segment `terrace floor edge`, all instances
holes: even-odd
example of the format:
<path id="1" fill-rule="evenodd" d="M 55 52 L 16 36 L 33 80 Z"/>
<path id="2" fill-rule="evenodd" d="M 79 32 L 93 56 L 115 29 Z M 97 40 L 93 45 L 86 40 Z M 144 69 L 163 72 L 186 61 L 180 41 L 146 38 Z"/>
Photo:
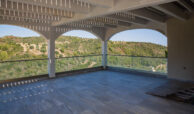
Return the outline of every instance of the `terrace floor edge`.
<path id="1" fill-rule="evenodd" d="M 111 66 L 107 66 L 107 70 L 109 70 L 119 72 L 128 73 L 138 75 L 140 75 L 152 77 L 163 78 L 167 78 L 167 74 L 163 73 L 153 72 L 141 70 L 136 70 L 128 68 L 115 67 Z"/>
<path id="2" fill-rule="evenodd" d="M 17 84 L 17 82 L 22 82 L 23 80 L 25 85 L 26 84 L 30 82 L 25 83 L 25 81 L 31 80 L 35 80 L 34 82 L 36 81 L 52 79 L 61 78 L 61 77 L 77 75 L 77 74 L 81 74 L 90 72 L 94 72 L 102 70 L 108 70 L 115 72 L 127 73 L 130 74 L 146 76 L 150 77 L 163 78 L 167 78 L 167 74 L 159 73 L 154 73 L 146 71 L 130 69 L 128 68 L 124 68 L 118 67 L 108 66 L 104 69 L 103 66 L 99 66 L 99 67 L 88 68 L 76 70 L 67 71 L 63 72 L 58 72 L 56 73 L 56 77 L 53 78 L 49 78 L 48 74 L 46 74 L 34 76 L 20 78 L 5 80 L 1 80 L 0 83 L 0 89 L 5 87 L 3 87 L 3 84 L 7 87 L 10 87 L 12 82 L 14 87 L 14 83 L 16 83 L 15 87 L 16 86 L 21 84 Z M 170 79 L 168 80 L 172 80 L 174 79 Z"/>
<path id="3" fill-rule="evenodd" d="M 51 79 L 59 78 L 61 77 L 68 76 L 72 76 L 77 74 L 81 74 L 85 73 L 98 71 L 103 70 L 104 70 L 102 66 L 97 67 L 90 68 L 75 70 L 62 72 L 58 72 L 56 73 L 56 77 L 52 78 L 49 78 L 49 75 L 47 74 L 40 75 L 34 76 L 25 77 L 12 79 L 4 80 L 0 80 L 0 89 L 5 87 L 2 86 L 5 84 L 5 86 L 10 87 L 11 85 L 12 82 L 14 87 L 14 83 L 24 81 L 24 83 L 25 84 L 29 83 L 30 82 L 25 82 L 25 81 L 30 80 L 35 80 L 34 82 L 42 80 Z M 15 86 L 18 85 L 17 83 Z"/>

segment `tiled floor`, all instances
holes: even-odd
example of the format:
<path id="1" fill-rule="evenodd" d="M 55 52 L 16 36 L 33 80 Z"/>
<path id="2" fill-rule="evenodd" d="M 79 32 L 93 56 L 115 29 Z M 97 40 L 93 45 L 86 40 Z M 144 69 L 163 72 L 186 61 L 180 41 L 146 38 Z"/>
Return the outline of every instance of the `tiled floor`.
<path id="1" fill-rule="evenodd" d="M 165 79 L 141 76 L 109 71 L 99 71 L 95 72 L 89 73 L 66 77 L 48 80 L 38 82 L 20 86 L 1 89 L 0 92 L 0 114 L 65 114 L 162 114 L 160 113 L 169 114 L 194 114 L 194 106 L 182 103 L 180 103 L 145 94 L 145 92 L 158 86 L 168 81 Z"/>

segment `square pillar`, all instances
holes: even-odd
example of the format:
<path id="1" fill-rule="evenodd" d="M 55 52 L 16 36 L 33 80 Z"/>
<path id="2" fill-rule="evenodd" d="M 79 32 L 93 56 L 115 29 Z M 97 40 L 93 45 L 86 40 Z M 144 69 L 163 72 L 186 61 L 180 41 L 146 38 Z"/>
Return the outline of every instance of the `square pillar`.
<path id="1" fill-rule="evenodd" d="M 51 78 L 55 77 L 55 39 L 49 39 L 48 42 L 48 73 L 50 78 Z"/>
<path id="2" fill-rule="evenodd" d="M 105 70 L 107 66 L 107 41 L 102 41 L 102 65 Z"/>
<path id="3" fill-rule="evenodd" d="M 190 81 L 194 81 L 194 17 L 191 17 L 191 18 L 185 21 L 181 21 L 177 19 L 169 19 L 167 22 L 167 28 L 168 46 L 168 78 L 170 78 L 178 80 Z"/>

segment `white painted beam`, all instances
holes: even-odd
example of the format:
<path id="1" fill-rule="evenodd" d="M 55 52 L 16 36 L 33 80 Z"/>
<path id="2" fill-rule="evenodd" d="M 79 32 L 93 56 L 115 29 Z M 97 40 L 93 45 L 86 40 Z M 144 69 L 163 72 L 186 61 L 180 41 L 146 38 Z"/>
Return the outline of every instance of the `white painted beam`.
<path id="1" fill-rule="evenodd" d="M 61 19 L 61 21 L 53 22 L 52 25 L 55 26 L 63 25 L 63 24 L 77 21 L 87 19 L 98 16 L 102 16 L 110 14 L 113 14 L 118 12 L 132 10 L 141 8 L 150 6 L 155 5 L 166 3 L 168 3 L 176 0 L 115 0 L 113 7 L 109 8 L 96 7 L 91 10 L 90 13 L 81 15 L 80 14 L 76 15 L 75 16 L 75 17 L 70 19 L 66 18 Z"/>
<path id="2" fill-rule="evenodd" d="M 134 15 L 148 20 L 159 23 L 164 23 L 166 20 L 166 18 L 159 15 L 144 8 L 145 9 L 139 9 L 131 11 L 130 12 L 134 13 Z"/>
<path id="3" fill-rule="evenodd" d="M 107 28 L 117 28 L 117 25 L 108 24 L 104 24 L 104 27 Z"/>
<path id="4" fill-rule="evenodd" d="M 88 6 L 80 6 L 80 4 L 78 4 L 74 3 L 74 4 L 71 2 L 70 6 L 68 2 L 70 0 L 66 0 L 67 2 L 65 5 L 64 3 L 62 4 L 61 5 L 59 0 L 57 5 L 56 3 L 55 5 L 55 1 L 52 6 L 52 4 L 46 4 L 45 0 L 42 0 L 42 2 L 35 2 L 31 0 L 9 0 L 15 2 L 28 4 L 37 6 L 42 7 L 51 8 L 58 9 L 62 10 L 75 12 L 78 13 L 89 13 L 89 9 Z"/>
<path id="5" fill-rule="evenodd" d="M 180 20 L 183 20 L 184 21 L 188 19 L 189 17 L 189 15 L 188 15 L 182 11 L 182 10 L 178 8 L 173 4 L 165 4 L 161 5 L 155 6 L 152 7 L 163 12 L 171 16 Z"/>
<path id="6" fill-rule="evenodd" d="M 128 22 L 118 21 L 118 26 L 127 27 L 131 26 L 132 24 Z"/>
<path id="7" fill-rule="evenodd" d="M 99 7 L 107 7 L 108 8 L 113 7 L 114 3 L 114 0 L 78 0 L 81 1 L 86 2 L 96 6 Z"/>
<path id="8" fill-rule="evenodd" d="M 97 7 L 93 8 L 90 12 L 91 13 L 85 14 L 76 13 L 73 18 L 63 18 L 59 21 L 56 21 L 51 24 L 54 26 L 58 26 L 69 23 L 82 20 L 89 19 L 93 17 L 97 17 L 95 16 L 98 15 L 102 14 L 102 9 L 104 11 L 108 9 L 106 8 L 102 8 Z"/>
<path id="9" fill-rule="evenodd" d="M 144 25 L 148 23 L 148 21 L 144 19 L 137 17 L 134 18 L 136 19 L 132 19 L 120 16 L 114 15 L 108 15 L 110 16 L 106 16 L 106 17 L 117 20 L 121 21 L 135 24 L 140 25 Z"/>
<path id="10" fill-rule="evenodd" d="M 192 12 L 193 10 L 193 8 L 187 3 L 183 0 L 178 0 L 177 2 L 181 5 L 185 7 L 189 12 Z"/>

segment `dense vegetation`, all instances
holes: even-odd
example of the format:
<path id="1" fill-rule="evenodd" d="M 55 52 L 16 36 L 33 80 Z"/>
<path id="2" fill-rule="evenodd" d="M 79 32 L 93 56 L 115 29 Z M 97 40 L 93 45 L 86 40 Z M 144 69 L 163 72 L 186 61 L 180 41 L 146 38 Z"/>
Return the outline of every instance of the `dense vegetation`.
<path id="1" fill-rule="evenodd" d="M 165 52 L 166 54 L 167 48 L 165 47 L 160 45 L 149 43 L 130 42 L 113 41 L 110 41 L 108 44 L 108 53 L 110 54 L 123 55 L 140 56 L 158 57 L 166 57 Z"/>
<path id="2" fill-rule="evenodd" d="M 0 61 L 8 61 L 13 60 L 45 58 L 45 60 L 30 61 L 24 62 L 12 62 L 0 63 L 0 80 L 8 79 L 13 78 L 19 77 L 30 76 L 41 74 L 47 74 L 47 40 L 43 38 L 39 37 L 26 37 L 24 38 L 12 36 L 7 36 L 0 39 Z M 66 36 L 62 36 L 56 40 L 56 51 L 55 49 L 56 58 L 60 58 L 56 60 L 56 71 L 58 72 L 78 69 L 91 67 L 100 66 L 101 64 L 101 56 L 88 57 L 66 58 L 61 58 L 62 57 L 81 56 L 86 55 L 101 54 L 101 41 L 97 39 L 90 39 L 74 37 Z M 135 56 L 166 57 L 166 47 L 159 45 L 148 43 L 126 42 L 121 42 L 109 41 L 108 46 L 108 53 L 112 55 L 128 55 Z M 118 66 L 131 67 L 129 68 L 148 70 L 154 70 L 162 72 L 166 72 L 166 60 L 145 59 L 139 58 L 124 57 L 110 56 L 108 61 L 109 65 Z"/>

